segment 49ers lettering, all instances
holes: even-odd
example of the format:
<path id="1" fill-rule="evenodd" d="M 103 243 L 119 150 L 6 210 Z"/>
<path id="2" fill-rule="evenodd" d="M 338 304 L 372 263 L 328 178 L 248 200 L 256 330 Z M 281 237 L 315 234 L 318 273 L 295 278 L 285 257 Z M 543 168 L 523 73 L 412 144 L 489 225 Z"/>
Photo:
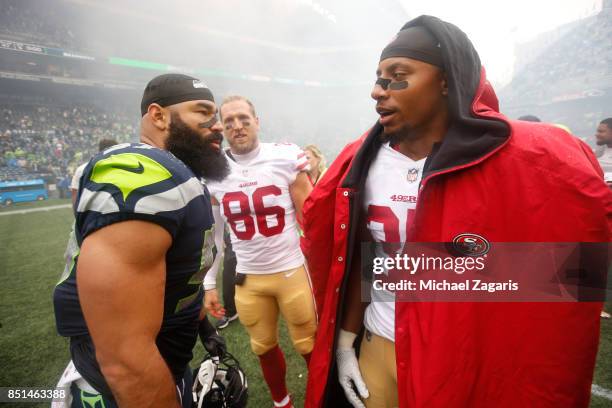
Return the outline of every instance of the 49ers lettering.
<path id="1" fill-rule="evenodd" d="M 253 220 L 251 213 L 251 208 L 247 194 L 241 191 L 225 193 L 222 200 L 223 210 L 229 224 L 238 239 L 245 240 L 251 240 L 256 233 L 255 222 L 256 222 L 259 233 L 266 237 L 270 237 L 282 233 L 285 226 L 285 211 L 283 207 L 277 206 L 272 206 L 266 207 L 264 204 L 264 198 L 270 196 L 279 196 L 282 192 L 280 188 L 273 185 L 263 187 L 259 187 L 252 193 L 252 207 L 254 211 L 256 221 Z M 230 204 L 233 202 L 239 202 L 239 212 L 232 212 Z M 269 217 L 273 217 L 276 221 L 272 226 L 268 225 Z"/>

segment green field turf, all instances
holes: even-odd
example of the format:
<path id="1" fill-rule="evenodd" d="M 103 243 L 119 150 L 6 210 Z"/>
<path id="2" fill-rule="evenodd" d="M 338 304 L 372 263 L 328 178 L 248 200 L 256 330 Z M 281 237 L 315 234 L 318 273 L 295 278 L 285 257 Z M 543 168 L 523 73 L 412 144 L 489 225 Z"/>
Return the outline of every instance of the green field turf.
<path id="1" fill-rule="evenodd" d="M 10 215 L 0 217 L 0 319 L 0 387 L 13 386 L 53 387 L 69 359 L 68 344 L 67 340 L 58 336 L 55 330 L 52 302 L 52 291 L 64 267 L 63 254 L 72 220 L 70 208 L 19 215 Z M 263 382 L 256 357 L 251 353 L 247 334 L 239 323 L 235 322 L 222 332 L 227 341 L 229 351 L 239 359 L 248 377 L 249 383 L 249 407 L 272 407 L 271 398 Z M 284 325 L 281 334 L 281 346 L 286 354 L 288 370 L 288 385 L 297 407 L 302 406 L 306 376 L 306 368 L 302 358 L 293 351 Z M 612 320 L 602 321 L 600 349 L 594 382 L 608 390 L 612 389 Z M 612 407 L 612 401 L 593 396 L 591 407 Z M 197 344 L 193 366 L 203 357 L 203 347 Z M 39 406 L 48 406 L 48 404 L 20 404 L 16 407 Z M 56 201 L 46 203 L 52 205 L 61 204 Z M 608 301 L 608 310 L 612 310 L 612 303 Z"/>
<path id="2" fill-rule="evenodd" d="M 69 360 L 68 341 L 58 336 L 55 330 L 52 300 L 52 292 L 64 266 L 63 255 L 72 221 L 72 214 L 69 208 L 0 217 L 0 277 L 2 284 L 0 291 L 0 352 L 0 386 L 28 386 L 47 387 L 55 385 Z M 222 332 L 228 344 L 228 350 L 237 357 L 248 377 L 249 385 L 249 407 L 272 407 L 271 398 L 261 376 L 258 361 L 250 350 L 248 335 L 241 325 L 236 321 Z M 302 358 L 293 351 L 286 330 L 282 325 L 281 345 L 286 355 L 288 371 L 287 376 L 288 388 L 293 395 L 296 406 L 302 406 L 306 377 L 306 367 Z M 198 343 L 192 365 L 197 365 L 204 355 L 204 348 Z M 19 407 L 38 406 L 35 404 L 19 404 Z M 42 407 L 49 404 L 37 404 Z"/>

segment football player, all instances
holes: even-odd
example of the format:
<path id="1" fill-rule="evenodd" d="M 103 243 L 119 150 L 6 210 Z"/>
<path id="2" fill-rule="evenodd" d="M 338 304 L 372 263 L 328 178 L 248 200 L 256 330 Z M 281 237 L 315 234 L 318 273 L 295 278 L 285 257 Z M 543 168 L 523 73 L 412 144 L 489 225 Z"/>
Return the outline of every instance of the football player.
<path id="1" fill-rule="evenodd" d="M 203 276 L 214 260 L 213 218 L 209 195 L 198 179 L 222 180 L 229 171 L 226 159 L 221 150 L 222 134 L 213 95 L 204 83 L 195 78 L 179 74 L 165 74 L 151 80 L 144 91 L 141 106 L 141 143 L 116 145 L 95 156 L 84 169 L 76 204 L 75 242 L 71 243 L 72 256 L 54 293 L 55 316 L 59 334 L 70 338 L 71 363 L 61 379 L 70 387 L 73 406 L 95 405 L 100 400 L 105 407 L 191 406 L 189 365 L 197 335 L 203 292 L 201 285 Z"/>
<path id="2" fill-rule="evenodd" d="M 599 153 L 598 158 L 599 163 L 604 173 L 604 180 L 608 186 L 612 188 L 612 118 L 604 118 L 599 124 L 596 130 L 595 138 L 598 146 L 603 146 L 603 150 Z M 603 309 L 600 314 L 601 318 L 610 319 L 611 315 Z"/>
<path id="3" fill-rule="evenodd" d="M 458 27 L 430 16 L 422 16 L 407 23 L 382 52 L 372 93 L 380 119 L 368 133 L 345 148 L 305 203 L 304 232 L 317 303 L 322 313 L 310 367 L 306 398 L 306 407 L 489 407 L 587 407 L 598 344 L 600 302 L 481 302 L 401 302 L 396 293 L 375 291 L 371 284 L 363 289 L 373 293 L 369 304 L 362 299 L 362 269 L 372 273 L 371 265 L 362 261 L 360 243 L 369 240 L 390 244 L 405 242 L 447 243 L 470 232 L 494 242 L 611 242 L 612 194 L 606 187 L 589 146 L 555 126 L 510 120 L 499 112 L 497 100 L 471 41 Z M 394 250 L 393 244 L 376 248 Z"/>
<path id="4" fill-rule="evenodd" d="M 213 208 L 230 227 L 231 240 L 237 260 L 235 302 L 240 321 L 249 333 L 252 351 L 258 356 L 265 380 L 269 388 L 276 407 L 292 407 L 285 382 L 286 365 L 283 354 L 278 344 L 278 312 L 285 318 L 294 347 L 307 361 L 313 348 L 316 325 L 316 315 L 310 283 L 299 241 L 298 224 L 301 219 L 302 205 L 312 188 L 307 174 L 308 163 L 304 152 L 294 144 L 262 143 L 258 139 L 259 121 L 252 103 L 244 97 L 234 96 L 225 99 L 219 108 L 224 135 L 230 147 L 225 151 L 232 171 L 223 182 L 208 182 L 213 200 Z M 211 269 L 205 278 L 205 306 L 214 317 L 221 317 L 223 313 L 215 287 L 216 269 Z"/>

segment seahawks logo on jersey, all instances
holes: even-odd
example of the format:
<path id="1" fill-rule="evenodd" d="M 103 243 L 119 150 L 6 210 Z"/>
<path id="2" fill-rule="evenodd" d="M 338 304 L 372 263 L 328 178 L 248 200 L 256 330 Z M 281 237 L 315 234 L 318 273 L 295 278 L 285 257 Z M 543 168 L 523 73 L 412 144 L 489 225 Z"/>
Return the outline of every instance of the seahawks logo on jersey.
<path id="1" fill-rule="evenodd" d="M 96 163 L 91 173 L 90 180 L 96 183 L 103 184 L 110 184 L 117 187 L 121 191 L 124 202 L 134 190 L 161 182 L 172 177 L 172 175 L 166 168 L 156 161 L 144 155 L 130 152 L 117 154 L 101 160 Z"/>

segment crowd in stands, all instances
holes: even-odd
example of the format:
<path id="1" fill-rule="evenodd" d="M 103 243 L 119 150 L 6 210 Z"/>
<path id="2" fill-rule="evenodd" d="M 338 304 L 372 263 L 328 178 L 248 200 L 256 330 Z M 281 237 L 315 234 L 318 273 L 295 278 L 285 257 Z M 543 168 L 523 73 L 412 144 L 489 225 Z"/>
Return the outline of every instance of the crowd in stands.
<path id="1" fill-rule="evenodd" d="M 538 56 L 516 73 L 511 83 L 499 93 L 502 110 L 512 118 L 527 113 L 537 114 L 546 122 L 558 123 L 568 126 L 574 134 L 595 145 L 593 134 L 599 120 L 608 115 L 609 103 L 612 97 L 612 44 L 609 40 L 612 36 L 612 10 L 609 5 L 598 14 L 580 21 L 548 47 Z"/>
<path id="2" fill-rule="evenodd" d="M 120 142 L 134 141 L 137 128 L 135 117 L 126 113 L 117 111 L 105 111 L 97 107 L 90 106 L 18 105 L 14 104 L 6 105 L 0 104 L 0 176 L 4 179 L 23 179 L 39 176 L 55 181 L 69 176 L 75 168 L 96 153 L 99 140 L 112 137 Z"/>
<path id="3" fill-rule="evenodd" d="M 0 16 L 0 33 L 6 34 L 24 42 L 44 43 L 43 45 L 59 48 L 78 49 L 82 47 L 79 41 L 80 36 L 75 34 L 69 26 L 65 14 L 65 6 L 61 3 L 50 6 L 44 2 L 33 0 L 3 0 Z"/>
<path id="4" fill-rule="evenodd" d="M 600 13 L 577 23 L 516 75 L 511 84 L 499 93 L 502 111 L 513 118 L 528 113 L 537 114 L 544 121 L 567 125 L 578 136 L 594 144 L 593 132 L 601 117 L 606 117 L 612 90 L 612 25 L 609 2 Z M 22 105 L 0 101 L 0 178 L 11 176 L 36 173 L 62 175 L 94 152 L 98 139 L 109 137 L 124 141 L 135 136 L 136 116 L 79 106 L 54 107 L 53 103 Z M 304 145 L 310 143 L 318 144 L 328 157 L 334 157 L 346 143 L 363 133 L 376 119 L 372 103 L 368 96 L 369 87 L 352 91 L 341 87 L 323 88 L 294 86 L 242 80 L 226 80 L 214 77 L 206 79 L 219 101 L 227 94 L 241 93 L 254 100 L 261 118 L 262 135 L 266 141 L 289 141 Z M 83 24 L 76 24 L 81 20 L 68 18 L 84 11 L 72 3 L 59 1 L 48 4 L 34 0 L 5 0 L 0 18 L 0 34 L 11 34 L 15 39 L 87 53 L 92 47 L 95 35 L 82 35 Z M 78 60 L 50 58 L 15 53 L 0 62 L 0 70 L 14 72 L 74 78 L 104 78 L 126 80 L 143 85 L 152 75 L 151 71 Z M 606 97 L 571 97 L 582 92 L 603 89 Z M 133 43 L 107 40 L 115 47 L 126 47 L 126 52 L 118 55 L 134 56 L 128 50 Z M 283 97 L 283 106 L 280 110 L 276 94 Z M 130 21 L 130 16 L 116 17 L 122 21 Z M 146 54 L 141 48 L 137 54 L 146 59 Z M 313 106 L 326 106 L 314 113 Z M 261 49 L 255 47 L 252 52 L 261 53 Z M 308 78 L 310 74 L 294 76 Z"/>
<path id="5" fill-rule="evenodd" d="M 604 10 L 598 14 L 588 18 L 560 38 L 553 44 L 545 49 L 540 56 L 527 65 L 519 72 L 515 76 L 510 87 L 512 96 L 523 99 L 538 99 L 553 93 L 561 94 L 565 91 L 572 92 L 581 89 L 608 87 L 612 86 L 612 44 L 609 40 L 612 36 L 612 21 L 609 10 Z"/>

